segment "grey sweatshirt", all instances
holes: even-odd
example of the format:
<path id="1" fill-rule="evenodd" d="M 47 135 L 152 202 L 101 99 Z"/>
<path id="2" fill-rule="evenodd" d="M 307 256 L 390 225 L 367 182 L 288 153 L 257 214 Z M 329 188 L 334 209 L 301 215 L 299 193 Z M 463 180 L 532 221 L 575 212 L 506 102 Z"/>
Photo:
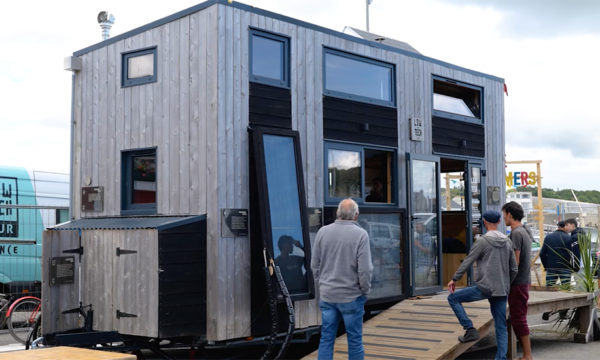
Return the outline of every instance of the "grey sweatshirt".
<path id="1" fill-rule="evenodd" d="M 483 293 L 489 296 L 507 296 L 510 290 L 510 286 L 517 274 L 518 270 L 512 244 L 509 238 L 497 230 L 489 231 L 477 240 L 468 255 L 457 270 L 452 279 L 456 281 L 460 280 L 468 268 L 477 261 L 476 280 L 475 278 L 476 285 Z"/>
<path id="2" fill-rule="evenodd" d="M 353 301 L 359 296 L 368 294 L 370 290 L 373 267 L 371 257 L 369 240 L 367 232 L 354 221 L 346 220 L 336 220 L 335 222 L 323 227 L 318 232 L 312 250 L 311 266 L 316 286 L 319 290 L 321 300 L 334 303 L 345 303 Z"/>

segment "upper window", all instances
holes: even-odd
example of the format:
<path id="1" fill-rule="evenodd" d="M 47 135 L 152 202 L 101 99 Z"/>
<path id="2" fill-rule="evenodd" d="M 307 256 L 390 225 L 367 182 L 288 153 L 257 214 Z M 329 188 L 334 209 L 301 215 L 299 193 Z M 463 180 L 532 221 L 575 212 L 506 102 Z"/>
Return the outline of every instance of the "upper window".
<path id="1" fill-rule="evenodd" d="M 152 48 L 139 50 L 122 54 L 122 73 L 121 77 L 122 81 L 122 86 L 125 87 L 138 85 L 155 82 L 157 81 L 157 52 L 156 47 Z"/>
<path id="2" fill-rule="evenodd" d="M 250 77 L 251 81 L 284 87 L 289 87 L 289 38 L 256 30 L 250 30 Z"/>
<path id="3" fill-rule="evenodd" d="M 122 152 L 122 210 L 127 213 L 144 214 L 156 214 L 157 184 L 156 165 L 157 163 L 156 148 L 147 149 Z"/>
<path id="4" fill-rule="evenodd" d="M 326 196 L 328 202 L 337 202 L 346 197 L 351 197 L 361 203 L 382 204 L 391 204 L 395 203 L 394 194 L 395 182 L 394 159 L 395 155 L 393 151 L 356 145 L 332 143 L 326 143 L 327 162 Z"/>
<path id="5" fill-rule="evenodd" d="M 482 118 L 482 88 L 467 84 L 443 78 L 434 77 L 433 82 L 433 105 L 434 115 L 453 118 L 461 120 L 467 120 L 481 122 Z"/>
<path id="6" fill-rule="evenodd" d="M 395 106 L 395 99 L 394 90 L 395 86 L 394 75 L 394 65 L 330 49 L 325 49 L 324 60 L 324 94 L 355 100 L 391 106 Z"/>

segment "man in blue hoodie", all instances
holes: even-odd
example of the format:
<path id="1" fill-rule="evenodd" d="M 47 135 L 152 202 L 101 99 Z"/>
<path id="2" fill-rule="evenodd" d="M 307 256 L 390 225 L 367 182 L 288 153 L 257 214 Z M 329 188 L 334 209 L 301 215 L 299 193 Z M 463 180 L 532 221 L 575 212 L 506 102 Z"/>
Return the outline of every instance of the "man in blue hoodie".
<path id="1" fill-rule="evenodd" d="M 449 292 L 448 301 L 459 321 L 465 330 L 465 334 L 459 337 L 459 341 L 464 342 L 479 340 L 479 335 L 465 311 L 462 303 L 488 299 L 494 321 L 497 345 L 496 360 L 505 360 L 508 347 L 508 336 L 506 322 L 506 313 L 507 299 L 511 284 L 517 275 L 518 269 L 512 244 L 509 238 L 497 230 L 502 215 L 496 210 L 488 210 L 483 213 L 483 222 L 487 232 L 474 243 L 471 250 L 453 276 L 448 285 Z M 475 279 L 476 285 L 455 291 L 455 282 L 459 281 L 471 265 L 476 262 L 477 268 Z"/>

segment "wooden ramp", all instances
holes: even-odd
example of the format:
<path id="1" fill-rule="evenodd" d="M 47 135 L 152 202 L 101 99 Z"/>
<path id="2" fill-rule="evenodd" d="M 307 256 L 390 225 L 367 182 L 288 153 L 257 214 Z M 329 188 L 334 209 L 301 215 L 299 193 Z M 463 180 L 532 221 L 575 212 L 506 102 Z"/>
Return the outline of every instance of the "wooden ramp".
<path id="1" fill-rule="evenodd" d="M 363 326 L 363 340 L 366 359 L 416 360 L 427 359 L 454 359 L 473 346 L 477 342 L 460 343 L 457 338 L 464 333 L 447 301 L 448 292 L 444 292 L 434 296 L 425 298 L 404 300 L 365 322 Z M 575 342 L 588 342 L 592 339 L 591 322 L 594 304 L 594 294 L 551 291 L 530 291 L 528 315 L 539 314 L 548 311 L 557 311 L 563 309 L 581 308 L 580 331 L 575 333 L 574 338 Z M 494 326 L 487 299 L 476 302 L 463 304 L 481 338 L 485 337 Z M 334 359 L 347 359 L 347 344 L 346 335 L 337 338 L 334 348 Z M 509 359 L 516 354 L 516 340 L 511 330 L 509 334 Z M 314 351 L 303 359 L 317 359 L 318 352 Z"/>
<path id="2" fill-rule="evenodd" d="M 395 360 L 416 359 L 453 359 L 474 345 L 475 341 L 463 344 L 456 339 L 465 332 L 455 316 L 447 301 L 440 299 L 430 298 L 426 299 L 404 300 L 365 322 L 363 326 L 363 340 L 366 359 L 390 359 Z M 493 321 L 487 300 L 465 304 L 465 310 L 483 338 L 493 327 Z M 346 336 L 342 335 L 336 340 L 334 351 L 334 359 L 347 359 L 347 343 Z M 317 351 L 309 355 L 304 359 L 317 359 Z"/>

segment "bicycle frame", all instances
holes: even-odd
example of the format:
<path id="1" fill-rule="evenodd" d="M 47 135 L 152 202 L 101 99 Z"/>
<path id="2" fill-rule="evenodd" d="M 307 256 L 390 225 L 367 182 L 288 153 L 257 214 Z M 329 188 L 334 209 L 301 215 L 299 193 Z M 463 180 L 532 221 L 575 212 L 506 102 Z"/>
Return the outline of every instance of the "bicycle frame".
<path id="1" fill-rule="evenodd" d="M 30 299 L 37 300 L 39 303 L 32 313 L 29 319 L 29 323 L 34 321 L 41 308 L 41 299 L 34 296 L 25 296 L 19 298 L 12 302 L 12 303 L 6 313 L 6 318 L 8 319 L 14 308 L 19 302 L 23 300 Z"/>

